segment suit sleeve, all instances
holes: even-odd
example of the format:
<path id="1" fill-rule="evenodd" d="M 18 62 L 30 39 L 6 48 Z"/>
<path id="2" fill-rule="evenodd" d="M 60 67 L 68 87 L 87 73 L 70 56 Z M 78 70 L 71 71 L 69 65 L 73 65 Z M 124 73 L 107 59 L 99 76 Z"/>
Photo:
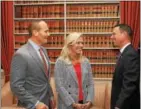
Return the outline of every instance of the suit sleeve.
<path id="1" fill-rule="evenodd" d="M 117 101 L 116 103 L 116 107 L 121 108 L 129 97 L 134 93 L 136 92 L 133 92 L 137 89 L 139 82 L 139 74 L 140 70 L 139 67 L 140 67 L 138 55 L 134 53 L 131 53 L 129 54 L 124 57 L 123 56 L 124 66 L 125 72 L 123 72 L 123 77 L 122 88 Z"/>
<path id="2" fill-rule="evenodd" d="M 75 102 L 71 96 L 69 94 L 65 88 L 64 85 L 65 81 L 64 83 L 64 77 L 63 79 L 65 70 L 65 65 L 63 61 L 59 60 L 57 60 L 55 66 L 55 80 L 57 92 L 59 93 L 59 95 L 63 101 L 66 105 L 66 106 L 70 106 L 71 104 Z"/>
<path id="3" fill-rule="evenodd" d="M 86 101 L 91 101 L 93 104 L 94 96 L 94 81 L 93 83 L 94 80 L 93 79 L 91 66 L 88 60 L 88 95 L 86 99 Z"/>
<path id="4" fill-rule="evenodd" d="M 11 71 L 10 84 L 12 92 L 15 94 L 20 101 L 25 103 L 26 104 L 28 105 L 25 107 L 32 109 L 34 107 L 38 100 L 24 88 L 24 85 L 26 76 L 27 62 L 21 54 L 15 54 L 12 60 L 11 67 Z"/>

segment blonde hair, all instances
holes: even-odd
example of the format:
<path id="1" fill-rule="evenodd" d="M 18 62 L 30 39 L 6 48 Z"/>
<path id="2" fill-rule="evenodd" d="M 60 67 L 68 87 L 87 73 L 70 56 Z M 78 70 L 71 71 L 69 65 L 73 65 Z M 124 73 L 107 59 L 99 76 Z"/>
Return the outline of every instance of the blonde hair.
<path id="1" fill-rule="evenodd" d="M 71 64 L 71 62 L 69 54 L 70 53 L 69 49 L 69 45 L 71 45 L 76 42 L 78 38 L 82 36 L 82 33 L 74 32 L 72 33 L 71 33 L 66 37 L 64 47 L 62 49 L 59 59 L 61 59 L 65 61 L 69 64 Z M 82 59 L 83 58 L 82 53 L 80 57 Z"/>

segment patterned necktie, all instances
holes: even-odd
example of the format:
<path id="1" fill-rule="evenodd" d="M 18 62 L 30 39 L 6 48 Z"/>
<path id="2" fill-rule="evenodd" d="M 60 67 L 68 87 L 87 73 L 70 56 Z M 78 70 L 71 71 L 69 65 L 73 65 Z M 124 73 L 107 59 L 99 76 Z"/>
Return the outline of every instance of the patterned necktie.
<path id="1" fill-rule="evenodd" d="M 45 58 L 44 54 L 43 56 L 43 51 L 41 47 L 39 50 L 43 63 L 45 71 L 45 72 L 48 78 L 48 71 L 47 64 Z"/>

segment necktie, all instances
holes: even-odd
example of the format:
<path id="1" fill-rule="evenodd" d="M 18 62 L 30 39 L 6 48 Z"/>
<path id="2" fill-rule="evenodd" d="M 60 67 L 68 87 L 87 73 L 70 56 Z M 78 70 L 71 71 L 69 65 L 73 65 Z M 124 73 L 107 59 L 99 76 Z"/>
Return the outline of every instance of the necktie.
<path id="1" fill-rule="evenodd" d="M 117 57 L 117 62 L 118 62 L 121 56 L 121 52 L 120 51 Z"/>
<path id="2" fill-rule="evenodd" d="M 43 51 L 41 47 L 39 50 L 43 63 L 45 71 L 45 72 L 48 78 L 48 71 L 47 64 L 45 58 L 43 54 Z"/>
<path id="3" fill-rule="evenodd" d="M 117 66 L 121 57 L 121 53 L 120 51 L 117 57 L 117 61 L 116 64 Z"/>

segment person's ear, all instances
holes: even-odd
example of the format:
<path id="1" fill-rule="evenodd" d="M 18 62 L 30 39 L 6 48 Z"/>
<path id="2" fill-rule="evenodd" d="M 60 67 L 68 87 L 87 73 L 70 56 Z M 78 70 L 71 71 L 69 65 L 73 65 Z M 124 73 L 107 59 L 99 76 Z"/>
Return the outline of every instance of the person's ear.
<path id="1" fill-rule="evenodd" d="M 124 36 L 128 36 L 127 32 L 124 31 L 122 34 Z"/>
<path id="2" fill-rule="evenodd" d="M 35 36 L 39 36 L 37 35 L 39 34 L 37 30 L 33 30 L 32 34 Z"/>

